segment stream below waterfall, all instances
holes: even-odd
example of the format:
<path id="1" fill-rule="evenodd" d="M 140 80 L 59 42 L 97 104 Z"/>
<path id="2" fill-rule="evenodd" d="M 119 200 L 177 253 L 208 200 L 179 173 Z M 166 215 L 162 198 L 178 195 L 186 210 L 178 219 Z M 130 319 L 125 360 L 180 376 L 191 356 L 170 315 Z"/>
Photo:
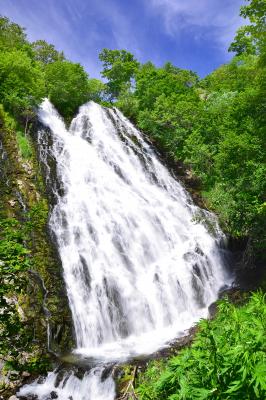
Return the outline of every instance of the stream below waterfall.
<path id="1" fill-rule="evenodd" d="M 137 356 L 148 355 L 165 346 L 174 339 L 179 337 L 199 319 L 208 315 L 208 307 L 217 297 L 220 288 L 231 281 L 224 264 L 220 247 L 223 237 L 213 214 L 197 208 L 181 185 L 162 164 L 155 152 L 142 134 L 117 109 L 107 109 L 93 102 L 83 105 L 68 129 L 50 102 L 46 98 L 40 107 L 39 118 L 43 125 L 48 128 L 39 131 L 39 149 L 41 162 L 46 166 L 47 182 L 51 185 L 55 201 L 50 217 L 49 226 L 56 243 L 62 264 L 65 283 L 74 325 L 76 346 L 72 353 L 84 363 L 92 366 L 79 378 L 71 368 L 63 374 L 57 371 L 50 372 L 46 379 L 22 387 L 17 396 L 33 395 L 40 400 L 55 398 L 62 400 L 113 400 L 115 396 L 115 386 L 111 373 L 106 373 L 106 365 L 124 362 Z M 207 219 L 215 232 L 209 233 L 201 219 Z M 53 159 L 56 164 L 56 180 L 48 160 Z"/>

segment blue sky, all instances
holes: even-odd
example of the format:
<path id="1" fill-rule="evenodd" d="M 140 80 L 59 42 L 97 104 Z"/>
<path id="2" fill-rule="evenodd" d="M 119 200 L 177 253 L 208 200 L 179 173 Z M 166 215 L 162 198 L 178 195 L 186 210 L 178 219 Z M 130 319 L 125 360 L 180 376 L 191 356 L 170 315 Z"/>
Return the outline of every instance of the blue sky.
<path id="1" fill-rule="evenodd" d="M 229 60 L 232 56 L 227 49 L 234 36 L 236 29 L 244 23 L 239 16 L 239 6 L 246 2 L 242 0 L 0 0 L 0 14 L 4 15 L 26 28 L 29 40 L 43 39 L 55 45 L 58 50 L 63 50 L 67 58 L 83 65 L 91 77 L 100 77 L 101 64 L 98 60 L 98 54 L 103 47 L 125 49 L 131 52 L 142 62 L 151 61 L 159 66 L 168 61 L 181 68 L 187 68 L 197 72 L 200 76 L 204 76 L 223 63 Z"/>

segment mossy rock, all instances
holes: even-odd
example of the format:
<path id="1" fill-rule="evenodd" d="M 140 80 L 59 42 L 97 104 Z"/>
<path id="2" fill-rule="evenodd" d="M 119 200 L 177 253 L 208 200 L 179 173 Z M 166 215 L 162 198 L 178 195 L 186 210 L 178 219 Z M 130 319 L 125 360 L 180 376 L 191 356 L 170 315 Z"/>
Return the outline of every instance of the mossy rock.
<path id="1" fill-rule="evenodd" d="M 34 140 L 27 136 L 27 142 L 31 149 L 29 153 L 29 159 L 22 158 L 15 130 L 5 128 L 4 121 L 0 119 L 0 215 L 1 221 L 7 219 L 15 222 L 14 232 L 23 232 L 23 245 L 28 253 L 27 257 L 30 265 L 29 271 L 18 271 L 18 273 L 22 288 L 18 292 L 10 290 L 5 296 L 10 297 L 15 296 L 17 303 L 12 312 L 17 313 L 16 317 L 19 322 L 19 330 L 12 340 L 12 353 L 17 354 L 12 356 L 8 351 L 3 357 L 12 364 L 12 357 L 15 363 L 19 362 L 19 355 L 23 349 L 20 345 L 27 343 L 29 358 L 32 353 L 32 361 L 24 364 L 26 370 L 28 364 L 40 366 L 44 369 L 48 368 L 49 362 L 45 363 L 46 368 L 42 362 L 43 358 L 54 359 L 47 351 L 47 323 L 49 323 L 51 333 L 56 337 L 51 341 L 52 351 L 58 353 L 70 350 L 73 346 L 72 329 L 72 322 L 62 274 L 62 267 L 55 248 L 49 236 L 47 225 L 49 205 L 45 191 L 45 186 L 38 160 Z"/>

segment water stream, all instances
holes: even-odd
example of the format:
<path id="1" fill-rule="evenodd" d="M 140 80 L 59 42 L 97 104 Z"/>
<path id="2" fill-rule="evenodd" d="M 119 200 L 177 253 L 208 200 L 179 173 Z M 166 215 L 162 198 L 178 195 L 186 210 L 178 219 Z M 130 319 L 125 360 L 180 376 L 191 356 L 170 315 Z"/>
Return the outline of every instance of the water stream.
<path id="1" fill-rule="evenodd" d="M 180 335 L 202 317 L 207 317 L 208 307 L 217 297 L 219 289 L 229 281 L 222 259 L 219 244 L 223 237 L 213 216 L 195 206 L 184 189 L 162 164 L 152 148 L 137 129 L 117 110 L 104 108 L 93 102 L 83 105 L 68 129 L 50 102 L 46 99 L 40 107 L 39 116 L 42 123 L 49 128 L 52 135 L 52 144 L 44 130 L 39 131 L 39 144 L 42 161 L 47 166 L 47 179 L 53 180 L 48 160 L 52 157 L 56 162 L 56 183 L 52 183 L 55 200 L 49 223 L 57 244 L 63 267 L 65 282 L 75 330 L 76 347 L 74 353 L 83 359 L 94 359 L 95 366 L 80 379 L 70 372 L 60 380 L 55 372 L 51 372 L 42 384 L 36 382 L 21 389 L 20 395 L 36 394 L 40 400 L 50 399 L 50 393 L 54 391 L 59 399 L 86 400 L 113 400 L 116 395 L 112 376 L 102 377 L 106 363 L 124 361 L 137 355 L 150 354 Z M 199 214 L 210 221 L 216 234 L 210 234 L 203 223 L 197 222 Z"/>

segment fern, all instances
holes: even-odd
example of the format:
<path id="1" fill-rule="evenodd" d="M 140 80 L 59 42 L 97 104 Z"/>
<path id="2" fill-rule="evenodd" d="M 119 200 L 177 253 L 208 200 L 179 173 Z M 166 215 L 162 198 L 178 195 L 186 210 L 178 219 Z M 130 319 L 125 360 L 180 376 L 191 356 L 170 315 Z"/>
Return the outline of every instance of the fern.
<path id="1" fill-rule="evenodd" d="M 170 358 L 165 365 L 157 361 L 157 364 L 151 363 L 146 372 L 139 379 L 139 384 L 136 389 L 141 400 L 202 400 L 206 399 L 221 400 L 239 399 L 252 400 L 266 398 L 266 343 L 265 334 L 266 308 L 265 295 L 259 291 L 252 294 L 249 301 L 241 307 L 236 307 L 226 299 L 219 302 L 219 311 L 215 320 L 209 321 L 203 320 L 199 322 L 200 329 L 192 345 L 188 348 L 183 349 L 178 356 Z"/>

